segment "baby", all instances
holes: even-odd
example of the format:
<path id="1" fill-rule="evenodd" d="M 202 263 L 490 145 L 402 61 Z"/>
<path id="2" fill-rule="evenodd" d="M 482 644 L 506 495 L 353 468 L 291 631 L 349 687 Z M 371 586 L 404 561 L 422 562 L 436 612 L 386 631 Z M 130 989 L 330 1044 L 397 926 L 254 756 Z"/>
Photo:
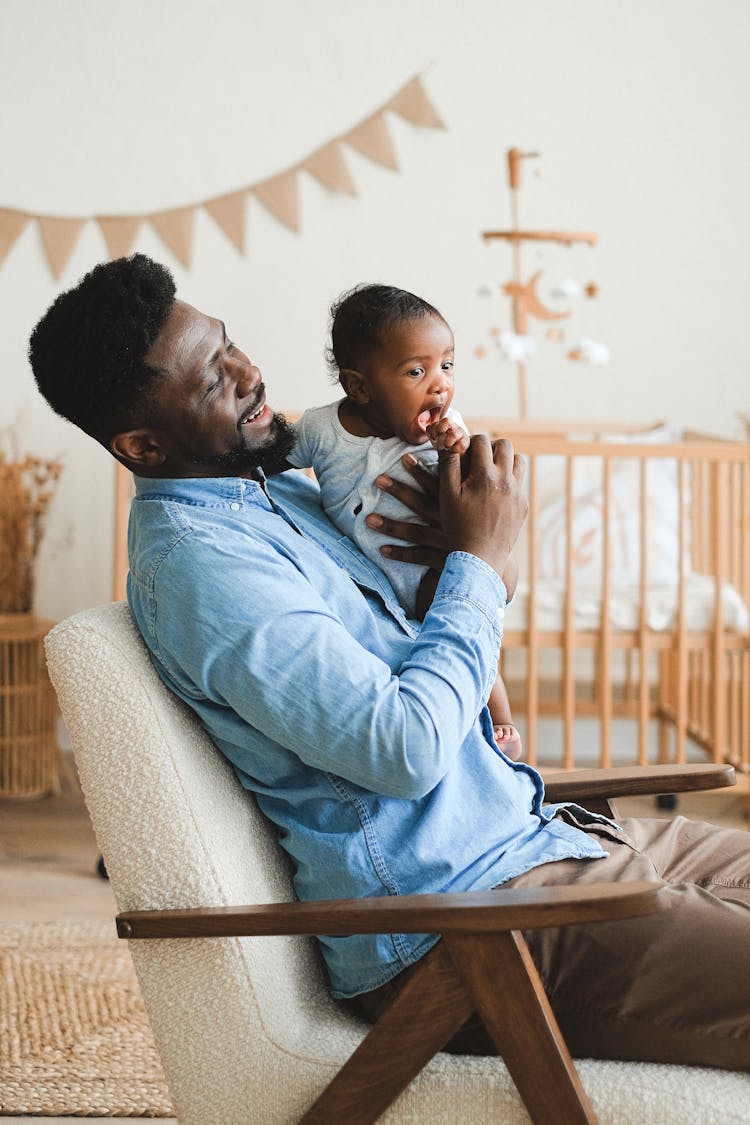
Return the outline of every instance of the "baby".
<path id="1" fill-rule="evenodd" d="M 375 480 L 382 474 L 415 483 L 401 464 L 404 453 L 418 454 L 421 461 L 437 464 L 437 450 L 450 448 L 462 454 L 469 448 L 469 437 L 460 415 L 452 409 L 454 369 L 454 339 L 448 324 L 435 308 L 410 292 L 383 285 L 362 285 L 343 295 L 332 307 L 330 367 L 346 393 L 343 400 L 307 411 L 295 426 L 298 440 L 288 461 L 297 468 L 313 467 L 320 486 L 322 507 L 340 531 L 350 537 L 387 576 L 406 614 L 422 620 L 431 602 L 440 575 L 434 570 L 389 559 L 380 552 L 383 537 L 366 525 L 365 518 L 375 511 L 395 519 L 415 518 L 396 499 L 378 488 Z M 513 725 L 506 690 L 499 674 L 488 700 L 497 745 L 513 761 L 522 754 L 521 738 Z M 515 589 L 518 564 L 511 558 L 502 578 L 510 599 Z"/>

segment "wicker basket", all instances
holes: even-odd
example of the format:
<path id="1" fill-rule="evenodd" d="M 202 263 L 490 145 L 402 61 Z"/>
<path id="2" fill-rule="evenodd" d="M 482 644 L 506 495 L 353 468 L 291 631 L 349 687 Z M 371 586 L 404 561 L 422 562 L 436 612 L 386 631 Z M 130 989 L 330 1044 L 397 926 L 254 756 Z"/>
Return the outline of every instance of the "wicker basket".
<path id="1" fill-rule="evenodd" d="M 38 618 L 32 613 L 0 614 L 0 798 L 28 799 L 41 797 L 58 789 L 58 772 L 56 728 L 57 703 L 47 672 L 42 640 L 54 623 Z"/>

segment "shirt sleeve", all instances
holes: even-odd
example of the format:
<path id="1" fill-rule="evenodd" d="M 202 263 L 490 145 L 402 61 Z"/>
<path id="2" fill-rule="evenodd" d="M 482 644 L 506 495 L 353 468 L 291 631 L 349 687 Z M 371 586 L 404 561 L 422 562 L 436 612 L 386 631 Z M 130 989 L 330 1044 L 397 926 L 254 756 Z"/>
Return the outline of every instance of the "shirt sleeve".
<path id="1" fill-rule="evenodd" d="M 335 774 L 381 795 L 412 799 L 424 796 L 436 786 L 450 768 L 483 707 L 496 672 L 502 628 L 498 608 L 506 600 L 502 582 L 488 566 L 474 556 L 456 552 L 449 556 L 430 609 L 414 642 L 405 641 L 397 668 L 359 642 L 347 626 L 345 609 L 337 611 L 283 552 L 268 548 L 248 557 L 247 542 L 224 540 L 217 555 L 217 541 L 195 542 L 189 535 L 161 563 L 154 589 L 158 606 L 162 592 L 170 611 L 161 615 L 160 658 L 196 687 L 216 711 L 216 725 L 207 723 L 212 733 L 220 731 L 226 707 L 308 765 Z M 352 584 L 352 598 L 366 597 Z"/>
<path id="2" fill-rule="evenodd" d="M 293 467 L 303 469 L 312 467 L 312 456 L 309 435 L 309 411 L 306 411 L 293 425 L 295 436 L 295 444 L 287 459 Z"/>

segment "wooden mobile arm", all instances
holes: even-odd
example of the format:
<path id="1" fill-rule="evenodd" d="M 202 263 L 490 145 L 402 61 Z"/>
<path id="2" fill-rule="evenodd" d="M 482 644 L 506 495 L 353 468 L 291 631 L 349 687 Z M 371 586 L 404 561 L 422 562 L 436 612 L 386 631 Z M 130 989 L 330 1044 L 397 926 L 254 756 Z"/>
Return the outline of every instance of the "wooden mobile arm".
<path id="1" fill-rule="evenodd" d="M 486 231 L 481 234 L 485 242 L 494 239 L 501 239 L 514 243 L 520 243 L 524 241 L 539 241 L 559 243 L 565 245 L 582 242 L 592 245 L 596 244 L 598 237 L 597 233 L 582 231 L 542 231 L 503 230 L 499 231 Z"/>

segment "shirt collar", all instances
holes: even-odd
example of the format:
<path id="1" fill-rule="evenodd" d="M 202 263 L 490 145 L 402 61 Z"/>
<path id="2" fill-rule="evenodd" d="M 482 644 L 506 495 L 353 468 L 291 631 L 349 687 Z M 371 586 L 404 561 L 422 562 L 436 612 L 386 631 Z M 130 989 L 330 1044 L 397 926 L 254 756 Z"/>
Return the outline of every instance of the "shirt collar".
<path id="1" fill-rule="evenodd" d="M 174 500 L 185 500 L 192 504 L 211 506 L 222 506 L 233 503 L 260 501 L 267 503 L 261 481 L 242 477 L 146 478 L 134 476 L 136 496 L 140 498 L 168 498 Z"/>

